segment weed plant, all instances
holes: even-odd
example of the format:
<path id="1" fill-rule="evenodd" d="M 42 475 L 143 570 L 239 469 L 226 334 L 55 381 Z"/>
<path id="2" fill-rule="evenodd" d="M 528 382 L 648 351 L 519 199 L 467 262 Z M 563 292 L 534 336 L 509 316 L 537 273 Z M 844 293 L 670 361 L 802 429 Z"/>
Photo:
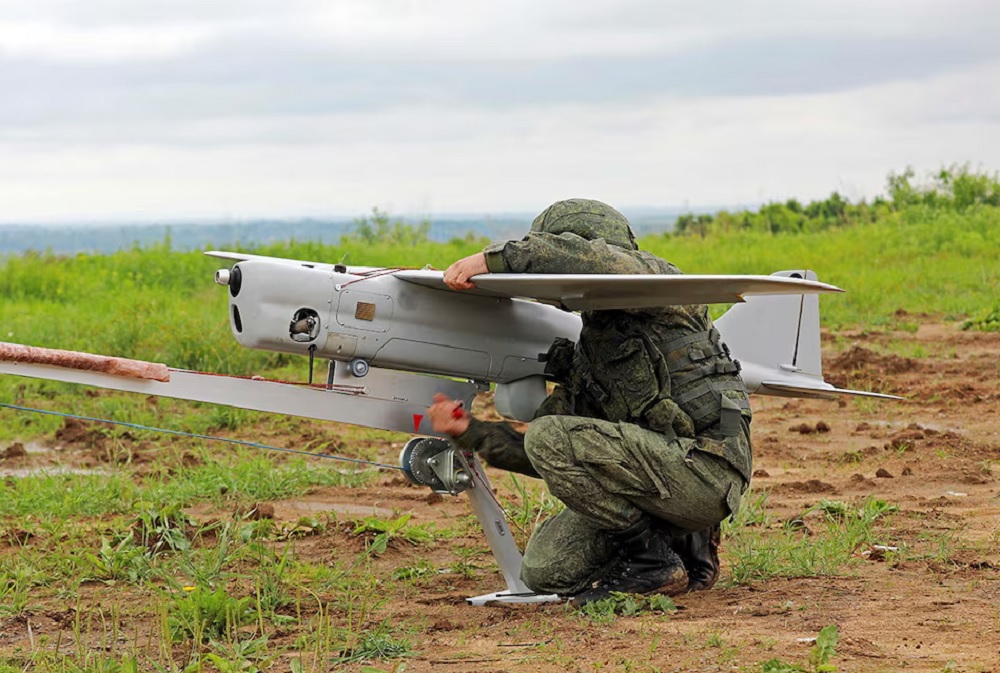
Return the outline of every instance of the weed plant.
<path id="1" fill-rule="evenodd" d="M 386 520 L 375 516 L 362 518 L 354 521 L 352 534 L 357 535 L 376 534 L 370 545 L 370 551 L 375 555 L 383 553 L 392 539 L 400 539 L 414 545 L 428 543 L 436 537 L 429 524 L 418 525 L 410 524 L 413 515 L 407 514 L 391 520 Z"/>
<path id="2" fill-rule="evenodd" d="M 84 552 L 84 557 L 89 567 L 89 574 L 83 577 L 83 581 L 94 580 L 106 582 L 124 581 L 137 584 L 151 578 L 152 571 L 147 548 L 135 545 L 131 533 L 114 545 L 106 538 L 102 537 L 100 549 L 96 553 Z"/>
<path id="3" fill-rule="evenodd" d="M 676 612 L 677 608 L 670 597 L 656 594 L 645 596 L 616 592 L 612 592 L 608 597 L 589 603 L 578 609 L 579 614 L 596 623 L 610 623 L 615 621 L 618 616 L 624 616 L 628 617 L 654 613 L 665 615 L 669 615 Z"/>
<path id="4" fill-rule="evenodd" d="M 798 664 L 790 664 L 778 659 L 770 659 L 762 664 L 762 673 L 831 673 L 838 669 L 830 660 L 837 654 L 835 650 L 839 635 L 839 630 L 834 624 L 822 629 L 816 638 L 816 642 L 810 650 L 808 667 L 804 667 Z"/>
<path id="5" fill-rule="evenodd" d="M 224 639 L 232 641 L 237 629 L 253 622 L 255 617 L 252 598 L 248 597 L 237 598 L 229 595 L 223 587 L 210 591 L 196 586 L 176 596 L 170 603 L 170 616 L 169 621 L 172 638 L 175 642 L 189 639 L 198 642 Z"/>
<path id="6" fill-rule="evenodd" d="M 507 473 L 503 483 L 508 486 L 515 495 L 512 505 L 507 507 L 506 512 L 513 524 L 518 541 L 522 546 L 526 543 L 531 531 L 543 520 L 555 515 L 564 509 L 563 503 L 551 495 L 547 489 L 537 480 L 529 480 L 521 478 L 513 473 Z"/>
<path id="7" fill-rule="evenodd" d="M 18 559 L 13 562 L 0 560 L 0 600 L 0 616 L 10 617 L 23 613 L 29 606 L 29 592 L 32 587 L 42 582 L 43 577 L 36 567 L 29 561 Z"/>
<path id="8" fill-rule="evenodd" d="M 986 308 L 979 311 L 969 319 L 962 323 L 961 328 L 967 330 L 994 332 L 1000 331 L 1000 304 L 991 308 Z"/>
<path id="9" fill-rule="evenodd" d="M 331 661 L 335 663 L 345 663 L 387 659 L 395 659 L 412 655 L 411 645 L 409 641 L 395 636 L 387 623 L 383 621 L 377 628 L 366 631 L 359 639 L 349 632 L 338 654 Z"/>

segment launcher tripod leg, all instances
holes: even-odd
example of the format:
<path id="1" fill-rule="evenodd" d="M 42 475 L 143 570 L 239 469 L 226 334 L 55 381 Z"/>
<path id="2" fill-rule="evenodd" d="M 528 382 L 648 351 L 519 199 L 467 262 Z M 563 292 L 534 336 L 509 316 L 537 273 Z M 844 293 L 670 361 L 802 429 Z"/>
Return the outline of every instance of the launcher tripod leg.
<path id="1" fill-rule="evenodd" d="M 490 547 L 507 584 L 506 590 L 465 599 L 472 605 L 480 606 L 489 602 L 512 603 L 537 603 L 561 601 L 560 596 L 553 594 L 537 594 L 530 590 L 520 579 L 522 556 L 514 539 L 503 511 L 492 496 L 492 488 L 484 470 L 477 457 L 473 454 L 468 455 L 458 452 L 459 457 L 473 476 L 473 487 L 465 491 L 479 522 L 483 529 Z"/>

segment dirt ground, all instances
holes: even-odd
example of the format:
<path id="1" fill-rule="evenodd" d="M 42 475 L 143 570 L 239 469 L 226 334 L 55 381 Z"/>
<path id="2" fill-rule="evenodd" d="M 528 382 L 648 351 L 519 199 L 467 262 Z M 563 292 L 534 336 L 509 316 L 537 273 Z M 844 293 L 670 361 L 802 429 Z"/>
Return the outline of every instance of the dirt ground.
<path id="1" fill-rule="evenodd" d="M 755 491 L 769 491 L 768 507 L 780 518 L 793 517 L 822 498 L 857 503 L 869 495 L 900 506 L 886 530 L 886 546 L 906 546 L 929 540 L 947 541 L 937 552 L 898 557 L 879 549 L 859 548 L 840 576 L 767 579 L 748 586 L 729 587 L 725 574 L 718 588 L 675 598 L 679 610 L 671 615 L 647 614 L 600 624 L 574 614 L 560 604 L 471 607 L 463 599 L 504 588 L 487 555 L 475 559 L 479 569 L 470 576 L 451 573 L 429 582 L 405 586 L 389 578 L 392 569 L 414 564 L 418 557 L 448 563 L 453 546 L 483 546 L 484 538 L 439 541 L 430 546 L 394 546 L 377 560 L 374 571 L 383 581 L 381 590 L 393 596 L 382 615 L 391 622 L 426 625 L 412 643 L 418 654 L 406 660 L 406 671 L 556 671 L 571 670 L 756 671 L 771 658 L 807 667 L 811 639 L 827 624 L 839 626 L 838 654 L 830 661 L 841 671 L 1000 671 L 1000 362 L 1000 334 L 962 332 L 953 325 L 910 316 L 920 326 L 915 332 L 824 334 L 824 364 L 828 380 L 844 387 L 864 387 L 907 397 L 904 402 L 754 398 Z M 413 522 L 446 522 L 471 513 L 463 496 L 439 498 L 387 472 L 372 486 L 360 489 L 321 489 L 295 501 L 269 503 L 277 520 L 295 522 L 301 515 L 328 509 L 354 515 L 411 513 Z M 332 533 L 299 539 L 296 551 L 302 558 L 328 558 L 357 550 L 358 539 Z M 0 649 L 26 645 L 12 624 L 0 625 Z M 36 616 L 36 629 L 57 631 L 59 612 Z M 379 447 L 379 459 L 394 462 L 399 445 Z M 0 467 L 9 467 L 31 455 L 4 459 Z M 396 663 L 381 661 L 370 664 L 391 671 Z M 723 549 L 724 567 L 732 562 Z"/>

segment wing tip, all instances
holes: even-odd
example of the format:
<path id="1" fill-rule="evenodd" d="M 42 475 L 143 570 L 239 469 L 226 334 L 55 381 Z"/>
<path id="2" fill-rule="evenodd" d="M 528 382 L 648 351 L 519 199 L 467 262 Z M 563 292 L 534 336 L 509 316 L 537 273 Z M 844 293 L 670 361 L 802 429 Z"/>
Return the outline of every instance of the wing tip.
<path id="1" fill-rule="evenodd" d="M 826 294 L 841 293 L 845 293 L 846 291 L 838 286 L 819 281 L 810 281 L 808 280 L 803 282 L 805 283 L 816 291 L 816 293 Z"/>
<path id="2" fill-rule="evenodd" d="M 824 386 L 806 386 L 776 381 L 762 381 L 760 385 L 764 388 L 769 388 L 776 391 L 811 397 L 815 397 L 827 399 L 835 399 L 841 395 L 849 395 L 853 396 L 902 401 L 907 401 L 909 398 L 883 393 L 837 388 L 828 384 Z"/>
<path id="3" fill-rule="evenodd" d="M 246 257 L 246 255 L 239 253 L 229 251 L 213 250 L 203 251 L 203 254 L 210 257 L 221 259 L 236 259 Z"/>

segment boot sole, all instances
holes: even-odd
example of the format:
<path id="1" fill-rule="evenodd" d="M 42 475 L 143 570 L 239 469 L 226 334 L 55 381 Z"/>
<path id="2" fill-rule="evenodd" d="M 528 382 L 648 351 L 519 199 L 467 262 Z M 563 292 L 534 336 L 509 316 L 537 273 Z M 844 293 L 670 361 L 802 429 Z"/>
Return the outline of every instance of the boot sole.
<path id="1" fill-rule="evenodd" d="M 617 592 L 613 590 L 609 591 L 606 595 L 593 597 L 582 601 L 577 600 L 583 597 L 583 593 L 572 598 L 568 601 L 572 606 L 579 609 L 590 603 L 609 598 L 611 593 L 624 593 L 634 595 L 646 596 L 653 595 L 665 595 L 670 597 L 680 595 L 687 591 L 688 582 L 687 573 L 680 569 L 666 584 L 660 586 L 646 591 L 640 592 L 633 591 L 627 592 Z"/>

